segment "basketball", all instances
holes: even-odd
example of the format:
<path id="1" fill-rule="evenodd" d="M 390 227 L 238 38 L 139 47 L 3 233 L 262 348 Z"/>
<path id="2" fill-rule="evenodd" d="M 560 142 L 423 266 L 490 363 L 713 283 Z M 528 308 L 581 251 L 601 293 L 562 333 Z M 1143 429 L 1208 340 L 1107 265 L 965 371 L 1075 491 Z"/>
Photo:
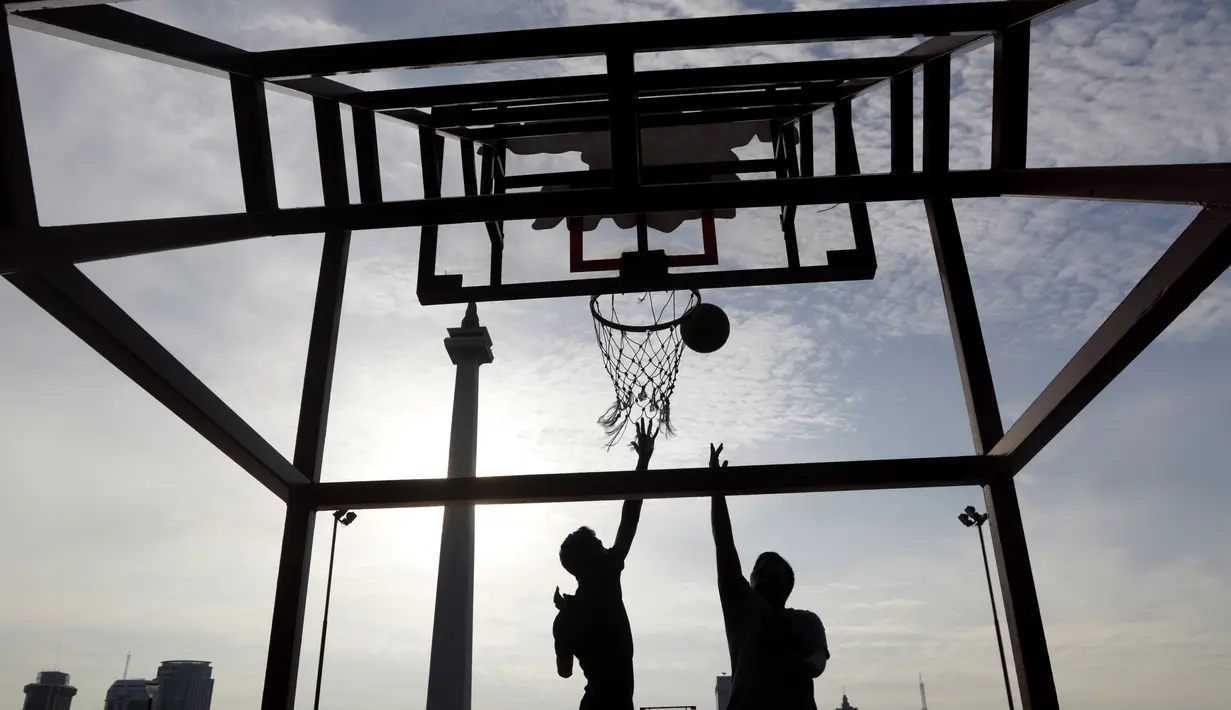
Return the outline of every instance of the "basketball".
<path id="1" fill-rule="evenodd" d="M 730 332 L 730 323 L 727 315 L 720 307 L 709 303 L 700 303 L 691 310 L 680 324 L 681 337 L 685 345 L 695 352 L 704 353 L 711 353 L 721 348 L 728 339 Z"/>

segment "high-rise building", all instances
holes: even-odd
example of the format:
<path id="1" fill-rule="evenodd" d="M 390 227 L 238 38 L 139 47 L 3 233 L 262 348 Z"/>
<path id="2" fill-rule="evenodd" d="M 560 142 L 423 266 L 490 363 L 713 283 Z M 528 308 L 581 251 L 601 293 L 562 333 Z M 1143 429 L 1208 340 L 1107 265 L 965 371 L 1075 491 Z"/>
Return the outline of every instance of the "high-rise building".
<path id="1" fill-rule="evenodd" d="M 114 682 L 107 691 L 104 710 L 146 710 L 151 706 L 146 686 L 150 681 L 143 679 L 121 679 Z"/>
<path id="2" fill-rule="evenodd" d="M 77 694 L 77 689 L 70 685 L 70 677 L 67 673 L 56 671 L 42 671 L 37 674 L 36 682 L 24 686 L 25 698 L 22 710 L 70 710 L 72 699 Z"/>
<path id="3" fill-rule="evenodd" d="M 158 669 L 156 679 L 158 686 L 153 704 L 155 710 L 209 710 L 212 697 L 213 681 L 211 677 L 212 670 L 208 661 L 175 660 L 163 662 Z"/>
<path id="4" fill-rule="evenodd" d="M 858 708 L 850 705 L 846 694 L 844 693 L 842 697 L 842 705 L 837 710 L 858 710 Z"/>
<path id="5" fill-rule="evenodd" d="M 729 702 L 731 694 L 733 681 L 732 677 L 724 674 L 717 677 L 715 690 L 716 698 L 716 710 L 725 710 Z"/>

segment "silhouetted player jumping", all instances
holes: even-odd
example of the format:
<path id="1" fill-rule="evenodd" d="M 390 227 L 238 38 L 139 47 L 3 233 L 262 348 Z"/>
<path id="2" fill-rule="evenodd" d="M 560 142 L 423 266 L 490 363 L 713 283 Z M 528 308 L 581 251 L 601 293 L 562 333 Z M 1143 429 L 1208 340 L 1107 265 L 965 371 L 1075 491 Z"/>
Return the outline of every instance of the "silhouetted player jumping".
<path id="1" fill-rule="evenodd" d="M 621 520 L 614 544 L 610 549 L 604 548 L 592 529 L 584 526 L 567 536 L 560 548 L 560 563 L 577 579 L 577 592 L 573 595 L 562 595 L 557 586 L 553 602 L 559 610 L 553 628 L 558 675 L 571 678 L 575 656 L 588 682 L 580 706 L 581 710 L 631 710 L 634 686 L 632 659 L 633 647 L 630 624 L 622 598 L 621 576 L 625 560 L 636 532 L 642 506 L 642 500 L 629 500 L 624 503 Z M 638 454 L 637 470 L 647 470 L 658 431 L 645 421 L 636 424 L 636 439 L 632 446 Z"/>
<path id="2" fill-rule="evenodd" d="M 824 627 L 820 619 L 812 612 L 786 608 L 785 604 L 794 586 L 794 574 L 789 564 L 776 552 L 764 552 L 756 560 L 749 581 L 744 578 L 732 531 L 725 496 L 712 496 L 712 527 L 716 550 L 718 585 L 732 668 L 732 691 L 726 710 L 816 710 L 813 681 L 824 671 L 829 657 Z M 710 445 L 710 468 L 718 468 L 722 447 Z"/>

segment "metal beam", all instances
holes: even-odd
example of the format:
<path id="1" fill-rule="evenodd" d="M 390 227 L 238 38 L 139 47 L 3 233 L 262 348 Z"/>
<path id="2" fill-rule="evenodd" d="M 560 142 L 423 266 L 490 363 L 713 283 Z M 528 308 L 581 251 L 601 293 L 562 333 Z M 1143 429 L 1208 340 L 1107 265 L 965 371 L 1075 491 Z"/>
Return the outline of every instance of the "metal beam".
<path id="1" fill-rule="evenodd" d="M 514 220 L 710 209 L 717 205 L 737 208 L 770 207 L 782 204 L 829 204 L 858 200 L 876 202 L 948 197 L 953 199 L 1007 195 L 1187 203 L 1231 204 L 1231 187 L 1225 179 L 1231 164 L 1030 169 L 1019 171 L 950 171 L 942 176 L 874 174 L 678 185 L 644 185 L 631 195 L 617 195 L 609 189 L 596 189 L 458 197 L 329 207 L 284 208 L 268 214 L 227 214 L 43 227 L 12 232 L 0 228 L 0 273 L 112 258 L 275 235 Z"/>
<path id="2" fill-rule="evenodd" d="M 352 111 L 352 118 L 356 155 L 358 184 L 361 203 L 378 203 L 383 201 L 383 193 L 381 177 L 375 115 L 372 111 L 355 107 Z"/>
<path id="3" fill-rule="evenodd" d="M 829 265 L 671 273 L 654 283 L 654 290 L 702 290 L 724 288 L 866 280 L 875 277 L 876 267 L 874 259 L 866 259 L 856 249 L 827 252 Z M 502 301 L 589 296 L 600 293 L 628 292 L 635 288 L 616 276 L 598 278 L 504 284 L 485 286 L 453 286 L 428 291 L 420 290 L 418 295 L 421 305 L 432 305 L 494 301 Z"/>
<path id="4" fill-rule="evenodd" d="M 7 235 L 0 229 L 0 273 L 112 258 L 276 235 L 499 221 L 713 209 L 716 205 L 731 208 L 773 207 L 784 203 L 800 205 L 913 200 L 944 196 L 962 198 L 995 196 L 999 194 L 997 174 L 990 171 L 953 171 L 942 176 L 877 174 L 671 185 L 645 185 L 622 195 L 610 189 L 595 189 L 455 197 L 339 206 L 287 208 L 264 214 L 242 213 L 43 227 Z"/>
<path id="5" fill-rule="evenodd" d="M 951 61 L 949 56 L 943 56 L 929 62 L 924 66 L 923 107 L 923 145 L 922 166 L 924 172 L 948 172 L 950 164 L 950 139 Z"/>
<path id="6" fill-rule="evenodd" d="M 1002 179 L 1002 195 L 1009 196 L 1179 204 L 1231 207 L 1231 163 L 1094 167 L 1037 168 L 1024 170 L 1004 171 Z"/>
<path id="7" fill-rule="evenodd" d="M 894 77 L 891 81 L 890 95 L 891 149 L 891 170 L 896 173 L 908 173 L 914 171 L 914 111 L 913 72 L 905 72 Z"/>
<path id="8" fill-rule="evenodd" d="M 1023 710 L 1058 710 L 1055 686 L 1020 512 L 1012 479 L 1007 471 L 986 483 L 984 492 L 1006 613 L 1006 619 L 1022 696 Z M 976 453 L 984 454 L 993 448 L 1004 434 L 986 351 L 952 201 L 946 198 L 925 201 L 957 357 Z"/>
<path id="9" fill-rule="evenodd" d="M 642 166 L 643 180 L 646 184 L 659 184 L 705 182 L 714 176 L 753 173 L 775 172 L 780 165 L 777 159 L 750 159 L 748 160 L 718 161 L 705 163 L 690 163 L 650 166 Z M 609 169 L 590 169 L 585 170 L 505 176 L 505 188 L 512 189 L 564 185 L 574 188 L 599 188 L 609 186 L 611 182 L 611 173 Z"/>
<path id="10" fill-rule="evenodd" d="M 992 41 L 994 34 L 936 36 L 892 58 L 912 61 L 907 71 L 917 69 L 933 59 L 944 56 L 952 58 L 975 50 Z M 1052 0 L 1048 2 L 1032 2 L 1028 0 L 1010 0 L 1014 7 L 1028 11 L 1007 27 L 1015 27 L 1022 24 L 1031 25 L 1045 22 L 1062 13 L 1074 11 L 1096 0 Z M 847 90 L 842 99 L 852 99 L 876 89 L 891 79 L 856 79 L 846 83 L 843 88 Z"/>
<path id="11" fill-rule="evenodd" d="M 18 86 L 8 28 L 7 24 L 0 28 L 0 228 L 15 229 L 34 228 L 38 226 L 37 204 L 34 189 Z M 0 242 L 20 237 L 0 235 Z"/>
<path id="12" fill-rule="evenodd" d="M 910 69 L 918 64 L 917 60 L 907 57 L 873 57 L 867 58 L 821 60 L 760 65 L 713 67 L 643 71 L 636 74 L 640 94 L 646 96 L 723 89 L 752 89 L 803 84 L 830 84 L 858 79 L 879 79 Z M 529 104 L 608 98 L 610 90 L 609 78 L 606 74 L 395 89 L 365 92 L 353 98 L 353 104 L 377 110 L 524 103 Z"/>
<path id="13" fill-rule="evenodd" d="M 837 175 L 859 175 L 860 171 L 857 148 L 853 130 L 852 106 L 850 101 L 841 101 L 833 105 L 835 133 L 835 170 Z M 875 251 L 866 202 L 853 201 L 848 204 L 856 250 L 872 255 L 875 264 Z"/>
<path id="14" fill-rule="evenodd" d="M 380 41 L 258 52 L 252 57 L 255 74 L 268 79 L 322 76 L 388 69 L 404 69 L 598 55 L 612 51 L 646 52 L 788 43 L 978 34 L 996 32 L 1061 3 L 1029 0 L 1014 3 L 986 2 L 773 13 L 498 32 L 479 34 Z"/>
<path id="15" fill-rule="evenodd" d="M 321 475 L 350 240 L 349 231 L 327 232 L 324 240 L 307 355 L 294 454 L 295 466 L 317 484 Z M 315 515 L 305 496 L 293 495 L 287 507 L 272 619 L 263 698 L 261 710 L 293 710 L 295 706 L 296 684 L 310 569 Z M 335 100 L 315 98 L 314 109 L 323 197 L 327 205 L 345 204 L 349 201 L 340 106 Z"/>
<path id="16" fill-rule="evenodd" d="M 336 352 L 351 234 L 345 229 L 325 233 L 308 349 L 296 442 L 295 465 L 315 483 L 320 480 Z M 340 106 L 336 101 L 318 98 L 313 100 L 322 187 L 325 205 L 333 206 L 349 204 L 349 199 Z"/>
<path id="17" fill-rule="evenodd" d="M 1009 459 L 1011 471 L 1018 472 L 1190 305 L 1231 263 L 1231 209 L 1207 209 L 1188 226 L 1070 361 L 1017 420 L 1006 435 L 990 452 Z"/>
<path id="18" fill-rule="evenodd" d="M 93 5 L 49 10 L 14 12 L 7 16 L 11 25 L 92 46 L 223 78 L 231 74 L 253 76 L 249 63 L 250 52 L 108 5 Z M 272 89 L 291 96 L 328 98 L 348 102 L 363 91 L 325 77 L 305 77 L 269 83 Z M 420 113 L 419 119 L 411 122 L 430 124 L 430 116 Z"/>
<path id="19" fill-rule="evenodd" d="M 799 154 L 800 166 L 800 176 L 805 177 L 811 177 L 815 176 L 814 165 L 814 136 L 813 115 L 809 113 L 801 117 L 798 122 L 798 130 L 800 138 Z"/>
<path id="20" fill-rule="evenodd" d="M 8 276 L 10 282 L 209 441 L 267 488 L 285 500 L 291 488 L 307 485 L 308 479 L 289 462 L 91 281 L 75 268 L 68 267 L 39 273 L 27 273 Z"/>
<path id="21" fill-rule="evenodd" d="M 430 130 L 420 127 L 419 132 L 420 164 L 424 199 L 439 200 L 441 196 L 443 169 L 443 139 Z M 425 224 L 421 226 L 418 265 L 417 288 L 421 290 L 431 288 L 438 277 L 435 272 L 437 256 L 439 224 Z M 457 277 L 444 277 L 455 281 Z"/>
<path id="22" fill-rule="evenodd" d="M 1029 90 L 1030 25 L 1022 24 L 1008 29 L 996 37 L 994 51 L 994 80 L 993 87 L 991 165 L 992 169 L 1022 169 L 1026 168 L 1027 148 L 1027 129 Z"/>
<path id="23" fill-rule="evenodd" d="M 971 282 L 952 199 L 924 200 L 952 335 L 976 453 L 985 455 L 1003 436 L 1003 426 Z"/>
<path id="24" fill-rule="evenodd" d="M 691 112 L 749 108 L 769 108 L 788 109 L 803 105 L 820 105 L 833 100 L 838 94 L 833 88 L 789 87 L 770 91 L 761 89 L 732 91 L 719 93 L 637 97 L 634 105 L 637 116 L 670 115 Z M 612 115 L 612 101 L 602 98 L 570 103 L 555 103 L 529 106 L 463 107 L 445 107 L 434 109 L 431 115 L 437 128 L 457 128 L 596 119 L 606 119 Z M 393 111 L 390 115 L 401 116 L 401 111 Z"/>
<path id="25" fill-rule="evenodd" d="M 827 106 L 827 101 L 813 104 L 784 105 L 753 108 L 736 108 L 690 113 L 655 114 L 639 118 L 638 123 L 641 128 L 691 126 L 746 122 L 779 121 L 795 120 L 803 112 L 813 112 Z M 505 125 L 467 130 L 466 135 L 477 141 L 481 141 L 607 131 L 611 122 L 606 118 L 546 122 L 520 125 Z"/>
<path id="26" fill-rule="evenodd" d="M 492 144 L 483 147 L 481 165 L 483 173 L 479 193 L 501 195 L 505 193 L 509 183 L 506 173 L 507 155 L 507 146 L 503 140 L 497 140 Z M 503 280 L 503 256 L 505 233 L 505 220 L 485 221 L 491 244 L 489 267 L 489 285 L 499 286 Z"/>
<path id="27" fill-rule="evenodd" d="M 612 500 L 635 498 L 665 498 L 857 490 L 867 490 L 977 485 L 993 477 L 999 469 L 995 460 L 985 457 L 953 457 L 728 467 L 719 471 L 697 468 L 587 473 L 525 475 L 449 479 L 445 478 L 323 483 L 313 487 L 313 503 L 320 510 L 341 509 L 426 507 L 460 503 L 501 504 Z"/>
<path id="28" fill-rule="evenodd" d="M 288 502 L 285 514 L 279 566 L 276 582 L 261 706 L 261 710 L 294 710 L 302 632 L 316 512 L 306 496 L 297 492 Z"/>
<path id="29" fill-rule="evenodd" d="M 1007 476 L 994 479 L 983 488 L 1004 608 L 1017 678 L 1022 710 L 1059 710 L 1058 698 L 1021 515 L 1013 479 Z"/>
<path id="30" fill-rule="evenodd" d="M 246 209 L 250 212 L 260 212 L 274 210 L 278 205 L 274 166 L 264 81 L 232 73 L 230 79 L 240 170 Z"/>
<path id="31" fill-rule="evenodd" d="M 27 11 L 51 9 L 59 9 L 91 5 L 115 4 L 132 0 L 5 0 L 0 4 L 7 12 Z"/>
<path id="32" fill-rule="evenodd" d="M 607 73 L 611 86 L 609 133 L 612 173 L 612 188 L 618 192 L 633 192 L 641 183 L 641 156 L 640 152 L 641 136 L 637 106 L 637 91 L 634 56 L 631 52 L 621 51 L 607 54 L 606 61 Z"/>

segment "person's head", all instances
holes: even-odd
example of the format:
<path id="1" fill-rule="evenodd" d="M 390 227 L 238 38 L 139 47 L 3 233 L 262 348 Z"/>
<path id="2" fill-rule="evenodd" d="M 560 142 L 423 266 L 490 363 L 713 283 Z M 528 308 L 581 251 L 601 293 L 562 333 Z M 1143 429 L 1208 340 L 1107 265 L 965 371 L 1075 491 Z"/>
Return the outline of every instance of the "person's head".
<path id="1" fill-rule="evenodd" d="M 794 586 L 794 574 L 790 565 L 777 553 L 770 551 L 761 554 L 757 559 L 753 567 L 750 577 L 750 583 L 753 589 L 772 605 L 779 607 L 784 606 Z"/>
<path id="2" fill-rule="evenodd" d="M 605 549 L 593 530 L 583 526 L 567 536 L 561 545 L 559 555 L 563 567 L 577 578 L 586 577 L 605 553 Z"/>

